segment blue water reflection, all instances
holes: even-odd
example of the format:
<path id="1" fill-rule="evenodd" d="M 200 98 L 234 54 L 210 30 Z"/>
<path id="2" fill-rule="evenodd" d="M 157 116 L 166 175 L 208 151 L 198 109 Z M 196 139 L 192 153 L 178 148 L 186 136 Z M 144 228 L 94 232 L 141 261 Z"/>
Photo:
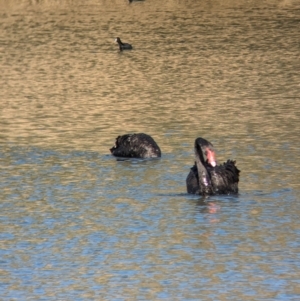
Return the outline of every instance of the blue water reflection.
<path id="1" fill-rule="evenodd" d="M 188 195 L 175 190 L 170 193 L 170 187 L 181 181 L 182 175 L 176 172 L 171 175 L 167 172 L 173 165 L 173 156 L 167 156 L 158 161 L 120 162 L 111 157 L 87 152 L 72 152 L 68 154 L 55 151 L 15 147 L 1 155 L 10 170 L 9 177 L 2 177 L 1 188 L 5 193 L 6 202 L 2 203 L 1 265 L 7 276 L 2 279 L 2 290 L 6 292 L 5 298 L 23 298 L 27 296 L 45 296 L 48 300 L 71 297 L 80 301 L 86 293 L 89 299 L 115 295 L 121 283 L 122 291 L 112 300 L 123 300 L 135 293 L 137 298 L 143 299 L 149 294 L 154 298 L 176 298 L 196 300 L 196 294 L 209 294 L 210 298 L 218 299 L 221 294 L 243 296 L 251 299 L 259 293 L 268 298 L 272 296 L 276 299 L 293 298 L 294 293 L 281 295 L 276 294 L 294 288 L 298 283 L 295 277 L 299 273 L 298 232 L 292 209 L 294 200 L 292 189 L 284 189 L 268 193 L 260 192 L 242 193 L 238 196 L 219 196 L 206 198 Z M 143 181 L 150 169 L 149 181 Z M 158 180 L 152 174 L 160 174 Z"/>

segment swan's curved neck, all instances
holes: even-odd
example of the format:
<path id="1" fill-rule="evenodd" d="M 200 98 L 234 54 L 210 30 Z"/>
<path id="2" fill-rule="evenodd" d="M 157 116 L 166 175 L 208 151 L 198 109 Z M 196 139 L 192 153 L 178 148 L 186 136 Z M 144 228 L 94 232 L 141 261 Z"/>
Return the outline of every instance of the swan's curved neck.
<path id="1" fill-rule="evenodd" d="M 203 194 L 211 194 L 212 190 L 211 180 L 208 172 L 205 166 L 204 165 L 204 158 L 201 147 L 197 145 L 195 145 L 195 154 L 196 164 L 198 172 L 198 176 L 199 186 L 202 193 Z"/>

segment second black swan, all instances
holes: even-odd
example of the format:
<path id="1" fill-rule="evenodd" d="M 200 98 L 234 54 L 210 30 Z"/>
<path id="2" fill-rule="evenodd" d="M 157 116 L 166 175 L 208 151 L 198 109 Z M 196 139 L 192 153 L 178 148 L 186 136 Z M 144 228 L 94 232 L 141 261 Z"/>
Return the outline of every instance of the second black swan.
<path id="1" fill-rule="evenodd" d="M 195 140 L 195 163 L 187 177 L 186 182 L 187 188 L 187 192 L 193 194 L 197 194 L 205 196 L 208 195 L 227 194 L 237 194 L 238 190 L 239 174 L 240 172 L 235 165 L 236 161 L 229 160 L 221 165 L 217 165 L 215 157 L 215 152 L 212 144 L 208 141 L 200 137 Z"/>
<path id="2" fill-rule="evenodd" d="M 142 133 L 135 134 L 126 134 L 122 136 L 117 136 L 115 144 L 110 150 L 112 155 L 117 157 L 140 158 L 150 158 L 161 157 L 161 151 L 159 147 L 152 137 L 146 134 Z"/>

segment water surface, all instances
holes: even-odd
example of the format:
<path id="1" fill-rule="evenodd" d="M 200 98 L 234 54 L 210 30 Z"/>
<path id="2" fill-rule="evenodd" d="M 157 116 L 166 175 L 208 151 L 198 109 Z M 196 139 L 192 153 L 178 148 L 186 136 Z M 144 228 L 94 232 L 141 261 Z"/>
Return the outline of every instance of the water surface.
<path id="1" fill-rule="evenodd" d="M 2 300 L 299 300 L 300 296 L 299 152 L 300 48 L 299 39 L 300 1 L 168 1 L 148 0 L 129 3 L 125 1 L 15 1 L 0 1 L 0 192 L 0 290 Z M 239 196 L 218 196 L 205 199 L 186 194 L 185 179 L 193 162 L 193 142 L 199 135 L 214 143 L 220 163 L 232 157 L 241 171 Z M 133 132 L 144 132 L 154 137 L 164 154 L 160 160 L 117 161 L 108 153 L 118 135 Z M 135 48 L 131 51 L 120 53 L 114 39 L 119 36 Z"/>

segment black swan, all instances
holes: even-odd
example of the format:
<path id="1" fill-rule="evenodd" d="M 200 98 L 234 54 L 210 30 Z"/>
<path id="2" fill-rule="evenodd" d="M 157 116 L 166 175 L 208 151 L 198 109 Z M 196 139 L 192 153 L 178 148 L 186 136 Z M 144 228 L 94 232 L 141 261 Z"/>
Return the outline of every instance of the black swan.
<path id="1" fill-rule="evenodd" d="M 121 136 L 117 136 L 115 144 L 110 150 L 112 155 L 118 157 L 141 158 L 150 158 L 161 157 L 161 151 L 159 147 L 152 137 L 146 134 L 142 133 L 136 134 L 128 134 Z"/>
<path id="2" fill-rule="evenodd" d="M 116 43 L 118 43 L 120 51 L 126 50 L 130 50 L 133 49 L 132 45 L 127 43 L 123 43 L 119 37 L 118 36 L 115 40 Z"/>
<path id="3" fill-rule="evenodd" d="M 215 158 L 215 152 L 212 144 L 208 141 L 200 137 L 195 140 L 195 164 L 188 175 L 186 180 L 187 192 L 193 194 L 197 194 L 205 196 L 208 195 L 227 194 L 238 194 L 239 171 L 235 165 L 236 161 L 229 160 L 221 165 L 217 165 Z"/>

